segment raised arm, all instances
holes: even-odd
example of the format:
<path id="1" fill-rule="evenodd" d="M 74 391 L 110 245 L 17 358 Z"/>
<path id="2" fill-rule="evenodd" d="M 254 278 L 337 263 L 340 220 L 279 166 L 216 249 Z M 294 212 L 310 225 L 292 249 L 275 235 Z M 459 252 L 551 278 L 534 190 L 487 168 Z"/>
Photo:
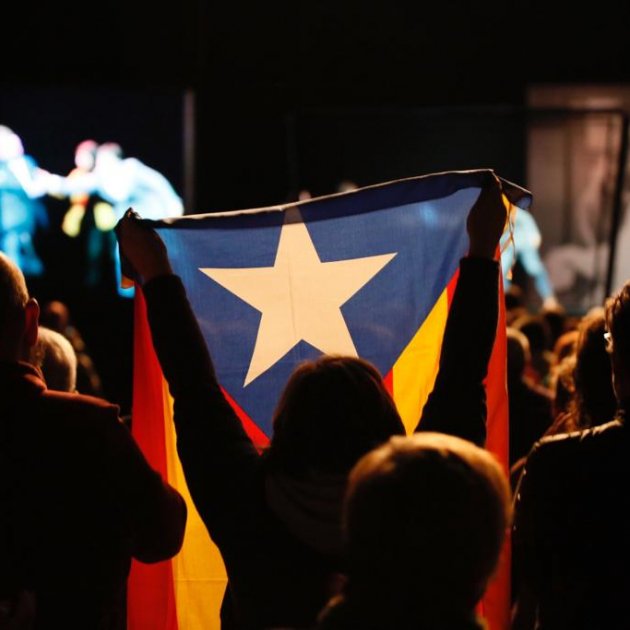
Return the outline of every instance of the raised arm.
<path id="1" fill-rule="evenodd" d="M 491 175 L 470 212 L 467 223 L 470 245 L 468 254 L 460 263 L 460 272 L 454 297 L 449 312 L 442 347 L 438 374 L 434 388 L 424 408 L 417 431 L 436 431 L 463 437 L 483 447 L 486 436 L 486 397 L 483 385 L 497 328 L 499 264 L 495 259 L 498 243 L 504 228 L 507 214 L 502 198 L 501 184 L 496 176 Z"/>
<path id="2" fill-rule="evenodd" d="M 116 228 L 123 257 L 131 269 L 126 270 L 142 284 L 153 342 L 161 367 L 174 400 L 174 418 L 177 435 L 177 448 L 191 494 L 196 506 L 209 529 L 216 530 L 224 515 L 243 512 L 248 502 L 246 496 L 251 489 L 259 459 L 256 449 L 220 389 L 206 344 L 179 277 L 173 274 L 164 245 L 157 233 L 141 223 L 128 211 Z"/>

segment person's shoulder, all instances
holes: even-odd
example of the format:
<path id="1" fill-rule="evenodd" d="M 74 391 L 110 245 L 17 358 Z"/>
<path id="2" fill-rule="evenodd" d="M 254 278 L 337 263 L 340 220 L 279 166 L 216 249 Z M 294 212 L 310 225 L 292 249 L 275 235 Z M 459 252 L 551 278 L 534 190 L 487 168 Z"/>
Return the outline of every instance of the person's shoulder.
<path id="1" fill-rule="evenodd" d="M 45 392 L 45 397 L 51 404 L 66 405 L 79 408 L 100 410 L 109 412 L 119 410 L 119 406 L 99 397 L 73 392 L 65 392 L 47 389 Z"/>
<path id="2" fill-rule="evenodd" d="M 543 437 L 533 447 L 528 458 L 529 462 L 539 462 L 547 460 L 556 460 L 561 457 L 567 458 L 576 457 L 586 457 L 589 453 L 605 452 L 612 445 L 628 439 L 628 432 L 625 426 L 617 420 L 613 420 L 605 424 L 588 429 Z"/>
<path id="3" fill-rule="evenodd" d="M 47 412 L 61 423 L 76 428 L 81 428 L 85 425 L 88 429 L 99 427 L 104 430 L 109 426 L 115 426 L 120 423 L 119 416 L 120 410 L 118 406 L 100 398 L 81 394 L 60 392 L 46 389 L 42 397 L 42 404 Z"/>

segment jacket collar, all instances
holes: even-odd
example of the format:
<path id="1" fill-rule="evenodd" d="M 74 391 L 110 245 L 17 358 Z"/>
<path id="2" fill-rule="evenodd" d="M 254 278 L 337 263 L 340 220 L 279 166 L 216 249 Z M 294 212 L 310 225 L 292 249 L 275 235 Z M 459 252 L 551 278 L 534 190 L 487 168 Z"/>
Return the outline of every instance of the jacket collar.
<path id="1" fill-rule="evenodd" d="M 46 388 L 42 373 L 37 367 L 25 362 L 14 362 L 0 361 L 0 390 L 3 396 L 9 395 L 10 396 L 21 395 L 27 393 L 34 394 L 43 392 Z"/>

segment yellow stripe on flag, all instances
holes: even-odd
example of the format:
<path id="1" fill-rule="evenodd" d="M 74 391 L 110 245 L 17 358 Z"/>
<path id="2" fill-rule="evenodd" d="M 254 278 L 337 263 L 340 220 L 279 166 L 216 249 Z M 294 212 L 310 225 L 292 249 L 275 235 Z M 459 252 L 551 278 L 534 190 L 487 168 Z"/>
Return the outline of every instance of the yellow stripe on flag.
<path id="1" fill-rule="evenodd" d="M 445 289 L 418 331 L 395 363 L 393 370 L 393 397 L 408 434 L 415 429 L 426 401 L 433 388 L 438 371 L 440 354 L 445 325 L 448 313 L 448 295 Z"/>
<path id="2" fill-rule="evenodd" d="M 188 512 L 185 536 L 181 552 L 172 561 L 178 630 L 220 630 L 219 614 L 227 580 L 225 568 L 220 553 L 210 537 L 192 501 L 176 451 L 176 438 L 174 424 L 172 419 L 173 401 L 168 390 L 168 385 L 164 381 L 163 388 L 165 432 L 168 482 L 180 492 L 186 501 Z"/>

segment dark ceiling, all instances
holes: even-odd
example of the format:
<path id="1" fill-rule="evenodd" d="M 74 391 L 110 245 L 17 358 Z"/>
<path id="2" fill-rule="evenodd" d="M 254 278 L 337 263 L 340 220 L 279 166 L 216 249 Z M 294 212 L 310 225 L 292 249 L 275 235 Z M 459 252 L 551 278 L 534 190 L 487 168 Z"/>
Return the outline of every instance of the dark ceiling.
<path id="1" fill-rule="evenodd" d="M 597 2 L 580 9 L 578 3 L 529 2 L 475 2 L 368 0 L 261 1 L 249 0 L 150 2 L 146 0 L 103 0 L 96 2 L 15 3 L 5 17 L 2 41 L 4 82 L 89 83 L 184 85 L 213 91 L 221 102 L 232 103 L 255 100 L 257 107 L 270 106 L 359 103 L 363 104 L 452 103 L 519 101 L 526 83 L 547 81 L 572 82 L 625 82 L 630 78 L 627 45 L 630 8 L 627 2 Z"/>

